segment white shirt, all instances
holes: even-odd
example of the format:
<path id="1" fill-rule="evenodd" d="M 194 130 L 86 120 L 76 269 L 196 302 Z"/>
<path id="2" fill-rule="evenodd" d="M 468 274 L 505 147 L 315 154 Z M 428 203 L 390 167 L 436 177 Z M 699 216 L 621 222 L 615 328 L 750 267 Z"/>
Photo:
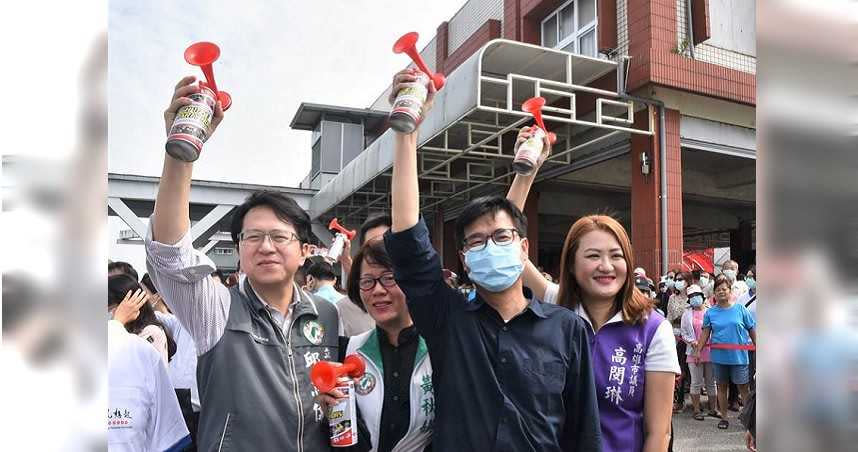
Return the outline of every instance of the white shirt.
<path id="1" fill-rule="evenodd" d="M 108 324 L 108 353 L 109 389 L 107 419 L 108 449 L 112 452 L 156 452 L 179 450 L 190 444 L 191 440 L 166 368 L 158 353 L 149 343 L 137 336 L 128 333 L 118 321 L 110 320 Z"/>
<path id="2" fill-rule="evenodd" d="M 651 341 L 644 360 L 646 371 L 670 372 L 680 374 L 681 372 L 676 350 L 676 342 L 671 323 L 665 319 L 659 325 Z M 556 304 L 559 291 L 559 284 L 549 283 L 546 288 L 544 299 L 544 303 Z M 585 309 L 579 304 L 574 311 L 590 326 L 591 330 L 595 335 L 592 323 Z M 617 312 L 606 324 L 623 321 L 621 312 Z"/>
<path id="3" fill-rule="evenodd" d="M 193 339 L 181 324 L 177 317 L 171 314 L 156 311 L 155 314 L 158 319 L 170 333 L 176 343 L 176 351 L 169 363 L 168 370 L 174 388 L 181 389 L 191 389 L 191 403 L 194 411 L 199 413 L 200 403 L 196 377 L 197 354 Z"/>

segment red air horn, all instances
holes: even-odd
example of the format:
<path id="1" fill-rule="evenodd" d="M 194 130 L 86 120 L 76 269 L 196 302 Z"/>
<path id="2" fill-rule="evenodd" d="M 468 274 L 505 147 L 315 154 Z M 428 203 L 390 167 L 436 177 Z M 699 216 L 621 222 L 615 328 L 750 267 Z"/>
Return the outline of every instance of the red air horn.
<path id="1" fill-rule="evenodd" d="M 436 90 L 440 90 L 445 83 L 445 76 L 440 73 L 434 73 L 426 66 L 425 62 L 415 47 L 419 36 L 417 32 L 409 32 L 399 38 L 393 46 L 393 52 L 397 54 L 405 52 L 410 57 L 419 69 L 432 79 L 434 85 Z"/>
<path id="2" fill-rule="evenodd" d="M 312 383 L 323 393 L 327 393 L 334 389 L 337 385 L 337 379 L 342 376 L 348 376 L 354 378 L 361 377 L 365 372 L 365 363 L 357 354 L 347 355 L 342 364 L 328 361 L 320 361 L 313 365 L 310 372 L 310 378 Z"/>
<path id="3" fill-rule="evenodd" d="M 328 227 L 330 231 L 331 230 L 336 231 L 345 235 L 350 241 L 354 239 L 356 232 L 355 230 L 349 230 L 339 223 L 338 222 L 337 218 L 333 218 L 330 222 Z"/>
<path id="4" fill-rule="evenodd" d="M 222 108 L 225 112 L 231 105 L 231 97 L 227 92 L 218 90 L 211 65 L 220 57 L 220 49 L 216 44 L 209 42 L 198 42 L 188 47 L 184 53 L 184 57 L 187 63 L 201 67 L 206 79 L 206 84 L 215 94 L 222 104 Z"/>
<path id="5" fill-rule="evenodd" d="M 557 138 L 555 133 L 548 131 L 544 124 L 541 111 L 547 101 L 542 97 L 534 97 L 525 101 L 522 105 L 522 110 L 531 113 L 534 117 L 536 124 L 547 134 L 549 141 L 552 145 L 555 143 Z"/>

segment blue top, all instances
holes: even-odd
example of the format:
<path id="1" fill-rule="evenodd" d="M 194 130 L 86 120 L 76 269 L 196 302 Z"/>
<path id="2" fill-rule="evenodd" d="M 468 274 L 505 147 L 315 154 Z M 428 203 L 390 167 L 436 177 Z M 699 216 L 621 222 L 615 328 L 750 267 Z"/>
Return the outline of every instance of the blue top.
<path id="1" fill-rule="evenodd" d="M 346 296 L 336 291 L 336 289 L 331 285 L 325 285 L 316 290 L 313 294 L 323 299 L 328 301 L 333 304 L 335 304 Z"/>
<path id="2" fill-rule="evenodd" d="M 457 450 L 532 451 L 601 451 L 600 424 L 588 337 L 584 321 L 571 310 L 531 299 L 526 309 L 507 323 L 479 295 L 471 302 L 444 282 L 440 258 L 430 243 L 427 229 L 422 218 L 414 227 L 397 233 L 387 232 L 384 237 L 386 249 L 392 260 L 397 283 L 405 294 L 413 321 L 426 341 L 434 372 L 433 383 L 436 393 L 433 449 L 445 451 Z"/>
<path id="3" fill-rule="evenodd" d="M 722 308 L 716 304 L 705 312 L 703 323 L 703 328 L 711 328 L 710 344 L 716 343 L 746 345 L 751 343 L 748 331 L 754 328 L 756 323 L 750 312 L 742 304 L 734 303 L 730 308 Z M 717 349 L 713 347 L 711 351 L 711 361 L 718 364 L 737 365 L 745 365 L 749 363 L 747 350 L 731 350 Z"/>

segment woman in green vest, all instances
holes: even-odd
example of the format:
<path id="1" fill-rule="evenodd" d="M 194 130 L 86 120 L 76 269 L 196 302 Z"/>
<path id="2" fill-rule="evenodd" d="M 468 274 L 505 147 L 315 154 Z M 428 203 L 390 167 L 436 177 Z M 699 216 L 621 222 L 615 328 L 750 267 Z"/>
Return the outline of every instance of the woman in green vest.
<path id="1" fill-rule="evenodd" d="M 435 405 L 432 383 L 432 369 L 425 342 L 416 330 L 408 310 L 405 296 L 398 286 L 393 274 L 392 263 L 381 240 L 373 240 L 366 243 L 355 257 L 348 278 L 348 293 L 350 300 L 371 316 L 376 323 L 376 327 L 362 334 L 348 338 L 348 346 L 339 348 L 346 351 L 340 358 L 357 353 L 367 366 L 365 375 L 354 383 L 359 415 L 369 433 L 372 452 L 408 452 L 425 450 L 431 441 Z M 327 408 L 342 394 L 335 392 L 330 394 L 323 394 L 318 397 Z M 359 436 L 360 444 L 366 439 Z"/>

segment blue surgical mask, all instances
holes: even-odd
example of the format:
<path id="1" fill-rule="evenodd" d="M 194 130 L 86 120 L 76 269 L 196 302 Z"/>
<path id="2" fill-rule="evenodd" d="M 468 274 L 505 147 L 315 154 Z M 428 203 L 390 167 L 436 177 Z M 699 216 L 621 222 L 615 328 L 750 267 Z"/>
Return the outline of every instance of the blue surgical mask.
<path id="1" fill-rule="evenodd" d="M 681 292 L 681 291 L 685 290 L 686 286 L 687 283 L 683 280 L 681 280 L 675 282 L 674 287 L 677 290 Z"/>
<path id="2" fill-rule="evenodd" d="M 750 290 L 755 290 L 756 286 L 756 282 L 754 278 L 748 277 L 746 277 L 745 282 L 749 289 Z"/>
<path id="3" fill-rule="evenodd" d="M 693 295 L 689 300 L 689 304 L 694 308 L 700 307 L 703 303 L 704 300 L 702 296 L 698 295 Z"/>
<path id="4" fill-rule="evenodd" d="M 731 282 L 735 282 L 737 274 L 735 270 L 725 270 L 722 272 Z"/>
<path id="5" fill-rule="evenodd" d="M 490 240 L 482 250 L 470 250 L 465 253 L 465 262 L 469 270 L 468 277 L 476 284 L 490 292 L 500 292 L 512 286 L 519 278 L 523 270 L 523 265 L 521 257 L 521 247 L 514 243 L 502 247 Z"/>
<path id="6" fill-rule="evenodd" d="M 674 280 L 672 279 L 666 279 L 664 280 L 666 288 L 669 289 L 673 289 L 674 285 Z"/>

